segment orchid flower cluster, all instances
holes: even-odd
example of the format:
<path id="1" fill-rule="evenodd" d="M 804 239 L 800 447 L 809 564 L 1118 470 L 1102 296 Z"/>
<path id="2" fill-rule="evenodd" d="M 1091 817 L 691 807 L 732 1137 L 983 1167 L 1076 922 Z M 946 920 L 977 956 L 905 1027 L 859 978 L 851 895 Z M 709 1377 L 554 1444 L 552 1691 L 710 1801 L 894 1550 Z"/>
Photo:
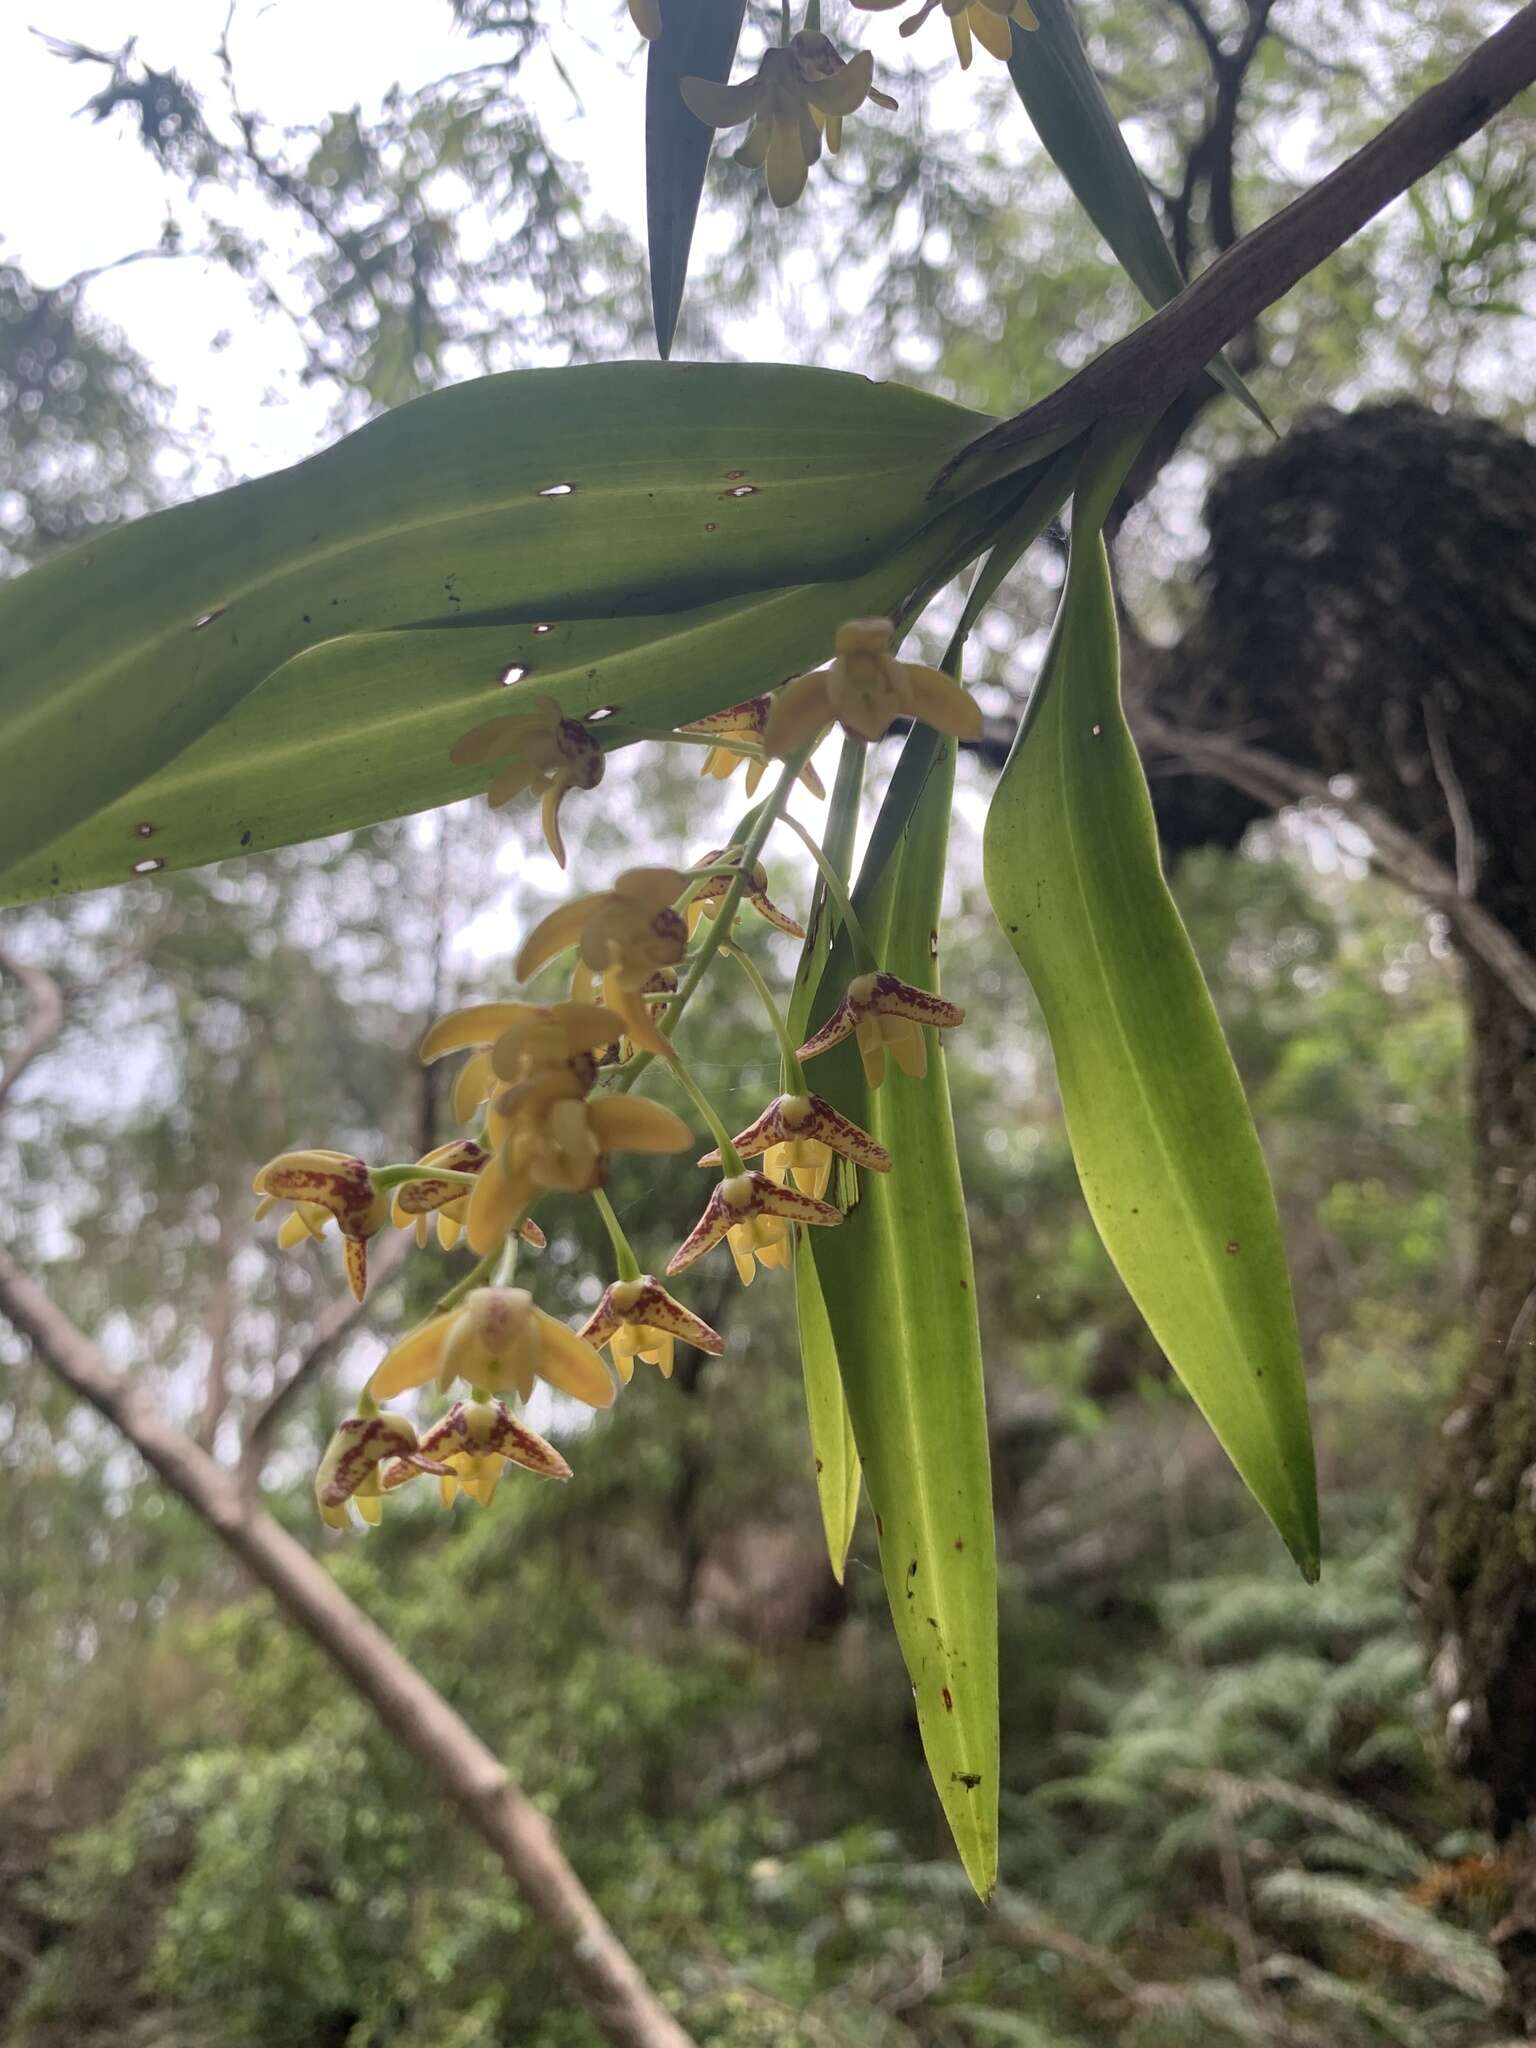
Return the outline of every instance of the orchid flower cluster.
<path id="1" fill-rule="evenodd" d="M 764 695 L 678 728 L 678 740 L 707 747 L 702 773 L 719 778 L 745 765 L 749 790 L 775 760 L 783 769 L 744 843 L 710 853 L 690 869 L 639 866 L 559 905 L 528 934 L 515 961 L 520 982 L 570 956 L 569 998 L 476 1003 L 438 1019 L 419 1047 L 423 1062 L 467 1052 L 452 1089 L 454 1116 L 471 1130 L 411 1163 L 373 1167 L 346 1152 L 284 1151 L 255 1175 L 260 1214 L 290 1204 L 277 1241 L 288 1248 L 337 1230 L 354 1297 L 366 1293 L 368 1242 L 388 1226 L 452 1249 L 463 1239 L 478 1262 L 384 1358 L 323 1455 L 315 1483 L 320 1515 L 332 1527 L 379 1520 L 383 1497 L 429 1474 L 448 1505 L 461 1491 L 487 1505 L 509 1463 L 547 1477 L 570 1478 L 570 1466 L 517 1412 L 540 1381 L 592 1409 L 609 1407 L 640 1359 L 669 1378 L 678 1342 L 719 1356 L 723 1338 L 640 1264 L 604 1192 L 615 1154 L 677 1155 L 695 1143 L 692 1127 L 672 1109 L 630 1091 L 655 1061 L 691 1102 L 714 1141 L 697 1162 L 718 1174 L 695 1225 L 666 1261 L 664 1278 L 675 1279 L 724 1242 L 744 1286 L 763 1268 L 791 1265 L 796 1229 L 837 1227 L 844 1213 L 829 1197 L 835 1163 L 884 1174 L 895 1165 L 887 1148 L 808 1086 L 803 1064 L 853 1037 L 872 1088 L 885 1081 L 887 1054 L 906 1075 L 926 1072 L 926 1031 L 961 1024 L 961 1008 L 882 969 L 833 866 L 785 807 L 796 782 L 823 793 L 808 756 L 834 723 L 857 745 L 881 738 L 897 718 L 918 719 L 953 737 L 976 737 L 982 720 L 974 699 L 945 672 L 895 658 L 889 620 L 855 620 L 838 631 L 832 663 Z M 769 897 L 758 850 L 779 821 L 806 837 L 848 931 L 856 972 L 824 1025 L 797 1048 L 761 970 L 729 939 L 743 903 L 779 932 L 804 939 L 802 927 Z M 720 953 L 737 960 L 769 1013 L 782 1057 L 783 1091 L 732 1137 L 678 1051 L 674 1029 L 691 995 Z M 501 761 L 488 793 L 494 803 L 531 790 L 542 796 L 547 844 L 564 866 L 558 807 L 567 793 L 600 782 L 604 756 L 589 732 L 545 698 L 473 730 L 454 749 L 459 761 Z M 612 1243 L 617 1273 L 578 1332 L 513 1283 L 520 1248 L 545 1244 L 532 1208 L 562 1194 L 594 1201 Z M 444 1396 L 465 1389 L 425 1430 L 379 1404 L 431 1384 Z"/>
<path id="2" fill-rule="evenodd" d="M 755 76 L 732 85 L 686 75 L 679 84 L 684 103 L 702 124 L 718 130 L 748 125 L 746 138 L 734 154 L 736 162 L 764 171 L 771 200 L 780 209 L 793 204 L 805 190 L 810 167 L 820 160 L 823 140 L 831 156 L 840 150 L 843 119 L 869 104 L 894 112 L 898 101 L 873 85 L 874 57 L 867 49 L 845 60 L 830 37 L 819 29 L 819 7 L 799 32 L 791 34 L 789 0 L 783 0 L 781 43 L 766 50 Z M 902 36 L 912 36 L 936 10 L 948 19 L 961 69 L 970 68 L 974 40 L 1001 62 L 1012 56 L 1011 23 L 1032 31 L 1038 24 L 1028 0 L 920 0 L 915 11 L 899 25 Z M 665 35 L 661 0 L 628 0 L 635 29 L 650 43 Z M 856 9 L 882 13 L 909 4 L 909 0 L 852 0 Z"/>

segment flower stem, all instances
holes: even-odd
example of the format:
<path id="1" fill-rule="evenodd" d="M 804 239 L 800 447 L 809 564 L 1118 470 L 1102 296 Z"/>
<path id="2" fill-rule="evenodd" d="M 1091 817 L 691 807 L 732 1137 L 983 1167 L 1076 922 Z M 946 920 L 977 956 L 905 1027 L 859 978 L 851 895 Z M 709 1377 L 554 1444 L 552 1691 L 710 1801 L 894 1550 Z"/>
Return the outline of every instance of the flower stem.
<path id="1" fill-rule="evenodd" d="M 783 1086 L 786 1093 L 809 1094 L 808 1088 L 795 1044 L 788 1030 L 786 1021 L 766 981 L 755 963 L 746 952 L 736 945 L 728 943 L 722 947 L 723 953 L 737 962 L 753 986 L 771 1020 L 780 1049 L 783 1072 Z"/>
<path id="2" fill-rule="evenodd" d="M 433 1305 L 427 1320 L 449 1311 L 476 1287 L 490 1283 L 490 1276 L 499 1256 L 500 1247 L 481 1258 L 474 1267 L 444 1292 Z"/>
<path id="3" fill-rule="evenodd" d="M 604 1191 L 600 1188 L 593 1191 L 593 1200 L 602 1219 L 614 1251 L 620 1280 L 628 1282 L 639 1280 L 642 1274 L 637 1258 Z"/>
<path id="4" fill-rule="evenodd" d="M 813 856 L 827 889 L 848 931 L 857 973 L 862 974 L 878 971 L 878 961 L 843 880 L 815 838 L 793 815 L 786 813 L 783 821 L 796 832 Z"/>
<path id="5" fill-rule="evenodd" d="M 741 1175 L 746 1169 L 734 1146 L 723 1122 L 700 1086 L 674 1050 L 668 1064 L 672 1073 L 683 1087 L 702 1117 L 720 1152 L 723 1172 L 729 1175 Z"/>
<path id="6" fill-rule="evenodd" d="M 663 1026 L 668 1036 L 674 1035 L 684 1010 L 701 983 L 719 947 L 728 936 L 746 884 L 773 824 L 780 818 L 795 783 L 816 742 L 809 741 L 784 762 L 780 778 L 770 795 L 761 803 L 741 849 L 740 864 L 700 947 L 694 956 L 684 984 L 667 1005 Z M 615 1082 L 615 1092 L 628 1093 L 656 1056 L 643 1051 L 628 1063 Z"/>

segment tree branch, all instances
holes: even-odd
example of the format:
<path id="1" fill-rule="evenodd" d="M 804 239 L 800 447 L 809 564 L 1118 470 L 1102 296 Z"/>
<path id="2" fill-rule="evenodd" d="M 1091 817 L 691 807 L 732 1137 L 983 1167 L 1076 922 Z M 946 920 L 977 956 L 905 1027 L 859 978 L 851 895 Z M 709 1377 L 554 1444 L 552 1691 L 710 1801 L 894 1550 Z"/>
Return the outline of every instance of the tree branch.
<path id="1" fill-rule="evenodd" d="M 28 1067 L 52 1042 L 61 1029 L 64 1017 L 64 1005 L 59 985 L 47 972 L 20 959 L 0 946 L 0 973 L 7 973 L 20 982 L 29 999 L 30 1011 L 20 1041 L 0 1075 L 0 1106 L 4 1103 Z"/>
<path id="2" fill-rule="evenodd" d="M 102 1353 L 0 1248 L 0 1309 L 33 1344 L 40 1358 L 71 1390 L 99 1411 L 265 1585 L 287 1617 L 313 1640 L 496 1855 L 532 1910 L 559 1946 L 579 1999 L 596 2029 L 617 2048 L 695 2048 L 687 2034 L 660 2003 L 567 1861 L 549 1823 L 512 1781 L 503 1765 L 379 1628 L 358 1609 L 310 1553 L 241 1492 L 238 1481 L 165 1420 L 133 1381 L 114 1372 Z"/>
<path id="3" fill-rule="evenodd" d="M 389 1238 L 378 1251 L 370 1249 L 369 1298 L 361 1303 L 347 1295 L 334 1297 L 318 1318 L 310 1342 L 290 1373 L 277 1383 L 244 1432 L 238 1466 L 239 1483 L 249 1498 L 254 1496 L 277 1431 L 295 1399 L 337 1346 L 360 1322 L 376 1300 L 378 1290 L 388 1283 L 403 1266 L 411 1241 L 408 1234 Z"/>
<path id="4" fill-rule="evenodd" d="M 1333 172 L 1219 257 L 1199 279 L 1127 337 L 1107 350 L 1048 397 L 970 443 L 939 472 L 930 495 L 952 486 L 961 474 L 1045 440 L 1059 446 L 1098 419 L 1155 417 L 1240 332 L 1390 203 L 1470 137 L 1536 79 L 1536 0 L 1531 1 L 1476 49 L 1450 76 L 1429 90 Z"/>
<path id="5" fill-rule="evenodd" d="M 1191 767 L 1214 775 L 1274 808 L 1301 800 L 1315 800 L 1340 812 L 1370 837 L 1375 867 L 1442 913 L 1457 931 L 1467 951 L 1475 955 L 1529 1014 L 1536 1017 L 1536 962 L 1503 923 L 1464 893 L 1457 876 L 1375 806 L 1353 798 L 1341 798 L 1326 779 L 1299 767 L 1280 756 L 1212 732 L 1179 727 L 1137 705 L 1130 714 L 1137 737 Z"/>

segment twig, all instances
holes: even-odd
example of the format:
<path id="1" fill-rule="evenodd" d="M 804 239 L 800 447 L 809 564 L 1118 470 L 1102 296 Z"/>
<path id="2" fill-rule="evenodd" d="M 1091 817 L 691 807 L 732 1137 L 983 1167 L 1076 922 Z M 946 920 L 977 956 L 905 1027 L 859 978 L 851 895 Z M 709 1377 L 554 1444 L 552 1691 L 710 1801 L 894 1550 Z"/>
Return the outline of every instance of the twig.
<path id="1" fill-rule="evenodd" d="M 619 2048 L 696 2048 L 660 2002 L 570 1866 L 549 1823 L 513 1782 L 504 1766 L 393 1643 L 348 1597 L 304 1546 L 243 1495 L 237 1481 L 158 1412 L 139 1381 L 115 1372 L 102 1352 L 0 1248 L 0 1309 L 32 1343 L 42 1361 L 61 1381 L 115 1426 L 144 1459 L 266 1586 L 288 1618 L 314 1641 L 498 1857 L 531 1909 L 559 1945 L 579 1999 L 598 2032 Z"/>
<path id="2" fill-rule="evenodd" d="M 238 1466 L 238 1480 L 245 1493 L 253 1497 L 277 1431 L 295 1399 L 338 1344 L 356 1327 L 376 1300 L 378 1290 L 396 1275 L 404 1264 L 410 1240 L 404 1235 L 392 1238 L 370 1256 L 369 1300 L 357 1303 L 348 1296 L 336 1296 L 318 1318 L 310 1342 L 290 1373 L 274 1387 L 244 1431 Z"/>
<path id="3" fill-rule="evenodd" d="M 1371 842 L 1373 865 L 1444 914 L 1471 951 L 1529 1014 L 1536 1017 L 1536 962 L 1502 922 L 1462 892 L 1457 877 L 1410 835 L 1374 806 L 1356 797 L 1340 797 L 1328 781 L 1274 754 L 1215 733 L 1178 727 L 1138 707 L 1132 719 L 1138 737 L 1189 765 L 1202 768 L 1267 805 L 1276 806 L 1310 799 L 1335 809 L 1364 832 Z"/>
<path id="4" fill-rule="evenodd" d="M 1433 699 L 1427 696 L 1421 701 L 1430 759 L 1446 803 L 1453 830 L 1456 882 L 1459 895 L 1469 900 L 1475 896 L 1478 876 L 1479 858 L 1474 823 L 1464 789 L 1450 753 L 1442 716 Z"/>
<path id="5" fill-rule="evenodd" d="M 58 983 L 46 971 L 18 958 L 4 947 L 0 947 L 0 973 L 8 973 L 20 983 L 28 996 L 30 1008 L 25 1029 L 9 1061 L 0 1073 L 0 1106 L 4 1103 L 28 1067 L 52 1042 L 62 1027 L 64 1016 L 63 998 Z"/>
<path id="6" fill-rule="evenodd" d="M 1045 438 L 1059 444 L 1099 418 L 1153 417 L 1239 333 L 1386 206 L 1474 134 L 1536 78 L 1536 0 L 1532 0 L 1475 50 L 1448 78 L 1430 89 L 1333 172 L 1219 257 L 1198 280 L 1125 339 L 1108 349 L 1048 397 L 970 443 L 940 471 L 931 490 L 941 492 L 962 472 Z"/>

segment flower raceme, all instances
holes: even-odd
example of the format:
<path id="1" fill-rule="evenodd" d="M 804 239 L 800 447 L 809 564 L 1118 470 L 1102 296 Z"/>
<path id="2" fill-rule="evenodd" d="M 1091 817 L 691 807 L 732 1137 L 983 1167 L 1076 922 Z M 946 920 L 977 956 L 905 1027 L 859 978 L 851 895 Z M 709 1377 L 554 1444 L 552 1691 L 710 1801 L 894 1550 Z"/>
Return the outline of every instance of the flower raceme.
<path id="1" fill-rule="evenodd" d="M 778 1184 L 764 1173 L 753 1171 L 723 1178 L 712 1192 L 702 1216 L 666 1266 L 669 1278 L 685 1270 L 723 1239 L 727 1239 L 742 1285 L 750 1285 L 755 1277 L 755 1260 L 768 1267 L 789 1265 L 792 1253 L 791 1223 L 832 1226 L 843 1223 L 842 1211 L 797 1189 Z"/>
<path id="2" fill-rule="evenodd" d="M 924 722 L 944 734 L 973 740 L 982 732 L 982 711 L 968 692 L 941 670 L 897 659 L 890 651 L 895 629 L 886 618 L 849 621 L 837 630 L 831 666 L 801 676 L 787 684 L 774 700 L 764 735 L 764 751 L 772 758 L 791 756 L 835 720 L 854 738 L 870 742 L 881 739 L 896 719 L 904 717 Z"/>
<path id="3" fill-rule="evenodd" d="M 892 1169 L 890 1151 L 819 1096 L 786 1094 L 777 1097 L 748 1128 L 733 1139 L 734 1148 L 744 1159 L 764 1155 L 764 1170 L 770 1179 L 781 1184 L 792 1178 L 797 1189 L 819 1200 L 824 1197 L 836 1156 L 882 1174 Z M 700 1157 L 699 1166 L 719 1166 L 720 1154 L 717 1148 Z"/>
<path id="4" fill-rule="evenodd" d="M 424 1468 L 439 1473 L 442 1504 L 449 1507 L 460 1489 L 483 1506 L 489 1506 L 508 1463 L 542 1476 L 567 1481 L 572 1475 L 568 1463 L 544 1438 L 524 1424 L 500 1400 L 458 1400 L 420 1438 L 417 1461 L 395 1460 L 384 1467 L 379 1478 L 385 1494 L 417 1477 Z"/>
<path id="5" fill-rule="evenodd" d="M 935 993 L 918 988 L 885 971 L 858 976 L 849 986 L 841 1003 L 817 1032 L 798 1049 L 799 1059 L 812 1059 L 853 1035 L 856 1039 L 870 1088 L 883 1084 L 887 1051 L 906 1075 L 921 1079 L 927 1072 L 927 1047 L 922 1028 L 949 1029 L 964 1023 L 964 1010 Z"/>
<path id="6" fill-rule="evenodd" d="M 513 1287 L 484 1287 L 473 1290 L 457 1308 L 429 1319 L 395 1346 L 379 1364 L 368 1385 L 374 1400 L 387 1399 L 434 1380 L 443 1391 L 457 1378 L 493 1393 L 515 1393 L 526 1402 L 538 1378 L 589 1407 L 608 1407 L 614 1399 L 613 1383 L 596 1350 L 559 1320 L 536 1306 L 527 1290 Z"/>
<path id="7" fill-rule="evenodd" d="M 340 1230 L 349 1285 L 356 1300 L 365 1298 L 367 1275 L 367 1243 L 389 1219 L 389 1200 L 375 1188 L 364 1160 L 338 1151 L 311 1149 L 280 1154 L 257 1171 L 252 1186 L 259 1198 L 256 1217 L 263 1218 L 278 1201 L 289 1201 L 295 1206 L 278 1234 L 281 1248 L 288 1249 L 310 1237 L 319 1238 L 333 1219 Z"/>
<path id="8" fill-rule="evenodd" d="M 631 1381 L 635 1358 L 654 1364 L 665 1378 L 672 1376 L 675 1342 L 680 1340 L 710 1355 L 721 1355 L 725 1342 L 710 1326 L 670 1295 L 653 1275 L 645 1274 L 634 1280 L 618 1280 L 609 1286 L 579 1335 L 593 1347 L 607 1347 L 615 1370 L 625 1386 Z"/>
<path id="9" fill-rule="evenodd" d="M 751 122 L 747 138 L 735 154 L 737 162 L 765 170 L 770 197 L 778 208 L 792 205 L 806 188 L 809 166 L 820 158 L 822 137 L 818 117 L 830 125 L 855 112 L 868 99 L 892 108 L 896 103 L 872 88 L 873 56 L 864 50 L 845 63 L 828 37 L 817 31 L 800 31 L 782 46 L 767 49 L 756 77 L 730 86 L 691 76 L 681 79 L 681 93 L 690 111 L 707 126 L 722 130 Z"/>
<path id="10" fill-rule="evenodd" d="M 901 24 L 902 36 L 912 36 L 939 6 L 949 19 L 961 68 L 968 69 L 972 60 L 972 36 L 998 60 L 1008 62 L 1012 53 L 1010 22 L 1017 22 L 1021 28 L 1033 31 L 1039 24 L 1028 0 L 923 0 L 917 12 Z M 854 6 L 865 11 L 886 11 L 908 4 L 908 0 L 854 0 Z"/>
<path id="11" fill-rule="evenodd" d="M 350 1522 L 349 1503 L 354 1503 L 366 1523 L 380 1521 L 381 1467 L 389 1459 L 407 1475 L 428 1472 L 445 1475 L 448 1467 L 435 1461 L 419 1442 L 414 1427 L 406 1417 L 377 1414 L 348 1416 L 338 1427 L 324 1453 L 315 1478 L 316 1501 L 322 1519 L 330 1528 L 346 1528 Z"/>
<path id="12" fill-rule="evenodd" d="M 449 756 L 455 765 L 469 766 L 511 755 L 512 759 L 494 777 L 487 796 L 493 809 L 528 791 L 542 798 L 542 826 L 549 850 L 562 868 L 566 866 L 566 851 L 560 827 L 560 808 L 571 789 L 592 790 L 603 780 L 605 766 L 603 750 L 586 725 L 564 717 L 554 698 L 538 697 L 526 710 L 500 715 L 471 728 L 453 747 Z"/>

